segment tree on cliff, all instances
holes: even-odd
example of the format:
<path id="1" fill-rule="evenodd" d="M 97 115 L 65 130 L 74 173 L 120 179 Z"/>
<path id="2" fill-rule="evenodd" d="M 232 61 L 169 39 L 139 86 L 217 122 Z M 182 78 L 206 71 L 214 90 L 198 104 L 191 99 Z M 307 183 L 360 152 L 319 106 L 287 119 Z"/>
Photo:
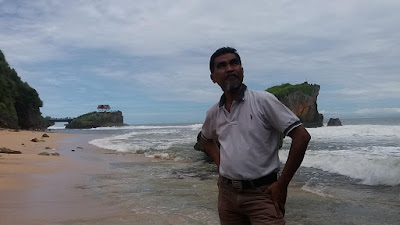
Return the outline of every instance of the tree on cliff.
<path id="1" fill-rule="evenodd" d="M 48 123 L 42 116 L 39 108 L 44 105 L 35 89 L 29 86 L 28 83 L 22 81 L 15 70 L 9 66 L 2 51 L 0 49 L 0 127 L 18 129 L 16 128 L 27 129 L 42 129 L 47 127 Z"/>

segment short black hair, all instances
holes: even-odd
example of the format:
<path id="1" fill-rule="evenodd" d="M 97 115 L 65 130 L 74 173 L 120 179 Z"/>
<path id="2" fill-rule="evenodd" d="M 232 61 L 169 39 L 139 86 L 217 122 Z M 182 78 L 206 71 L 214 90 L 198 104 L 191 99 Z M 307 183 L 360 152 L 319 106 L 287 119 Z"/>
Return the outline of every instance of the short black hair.
<path id="1" fill-rule="evenodd" d="M 216 58 L 222 55 L 229 53 L 235 54 L 237 59 L 238 59 L 240 64 L 241 64 L 241 60 L 239 54 L 238 54 L 236 49 L 231 47 L 222 47 L 215 51 L 210 58 L 209 66 L 210 68 L 211 73 L 215 72 L 214 71 L 215 59 Z"/>

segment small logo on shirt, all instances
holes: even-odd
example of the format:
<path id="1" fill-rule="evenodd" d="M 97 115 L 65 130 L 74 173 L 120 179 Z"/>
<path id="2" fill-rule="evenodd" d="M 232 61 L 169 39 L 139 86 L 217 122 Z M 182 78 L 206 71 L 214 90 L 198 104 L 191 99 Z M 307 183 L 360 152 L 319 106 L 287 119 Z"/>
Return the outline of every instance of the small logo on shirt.
<path id="1" fill-rule="evenodd" d="M 250 113 L 250 115 L 251 121 L 253 117 Z"/>

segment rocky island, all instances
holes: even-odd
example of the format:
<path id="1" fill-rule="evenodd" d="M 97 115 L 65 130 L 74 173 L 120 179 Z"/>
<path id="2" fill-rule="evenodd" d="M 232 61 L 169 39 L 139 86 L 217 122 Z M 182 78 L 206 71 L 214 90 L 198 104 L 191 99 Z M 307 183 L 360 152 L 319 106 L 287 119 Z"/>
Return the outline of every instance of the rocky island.
<path id="1" fill-rule="evenodd" d="M 94 111 L 89 113 L 80 116 L 72 120 L 70 123 L 66 124 L 65 128 L 70 129 L 84 129 L 100 127 L 120 126 L 124 126 L 123 120 L 123 116 L 121 111 L 114 111 L 110 112 L 108 111 L 104 111 L 96 112 L 98 111 Z"/>
<path id="2" fill-rule="evenodd" d="M 296 114 L 299 118 L 305 127 L 323 127 L 323 115 L 318 112 L 317 105 L 317 98 L 320 90 L 320 86 L 316 84 L 309 84 L 305 82 L 301 84 L 292 85 L 288 83 L 276 86 L 271 87 L 265 90 L 275 95 L 279 100 Z"/>

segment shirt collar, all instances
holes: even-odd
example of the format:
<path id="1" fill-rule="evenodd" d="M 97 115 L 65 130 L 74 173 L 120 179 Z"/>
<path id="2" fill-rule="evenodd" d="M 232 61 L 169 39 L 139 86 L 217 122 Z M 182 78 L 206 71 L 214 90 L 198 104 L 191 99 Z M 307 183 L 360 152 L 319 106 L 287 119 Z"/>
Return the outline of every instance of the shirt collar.
<path id="1" fill-rule="evenodd" d="M 238 96 L 235 100 L 235 101 L 239 102 L 244 100 L 244 94 L 247 89 L 247 86 L 244 84 L 242 84 L 239 95 Z M 221 107 L 225 104 L 226 100 L 226 98 L 225 94 L 222 94 L 222 95 L 219 102 L 219 107 Z"/>

